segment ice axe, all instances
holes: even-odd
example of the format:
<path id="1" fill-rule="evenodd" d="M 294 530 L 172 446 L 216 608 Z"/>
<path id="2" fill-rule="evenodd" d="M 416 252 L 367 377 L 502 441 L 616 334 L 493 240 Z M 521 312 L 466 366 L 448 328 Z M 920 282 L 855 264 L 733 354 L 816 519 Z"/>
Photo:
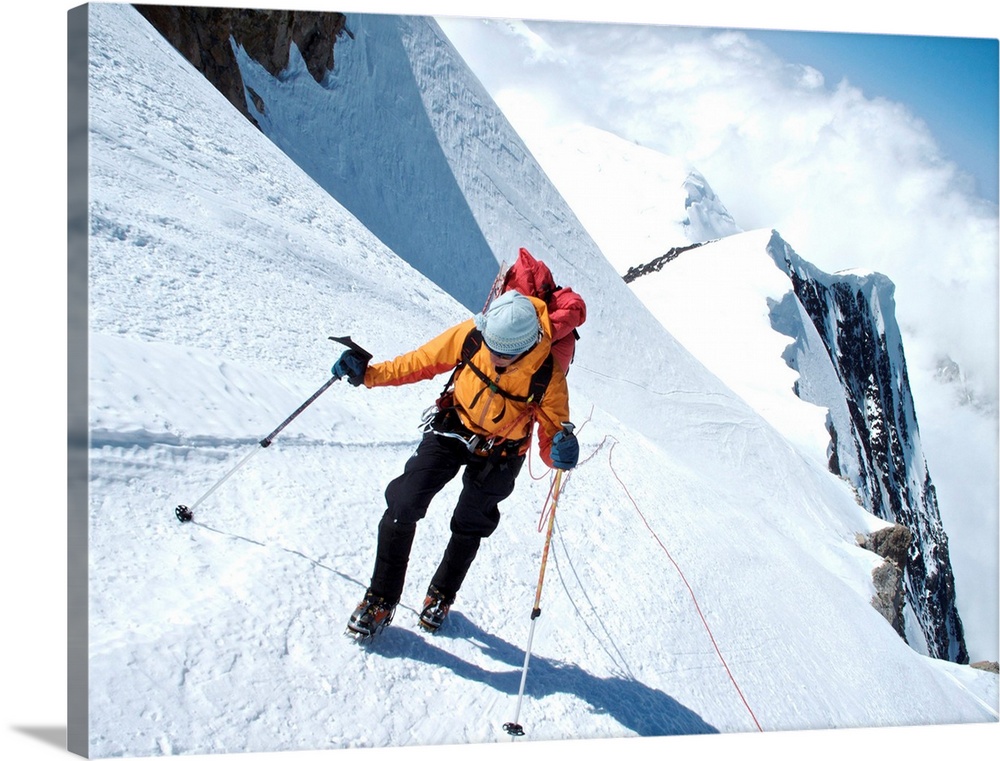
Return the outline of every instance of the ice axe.
<path id="1" fill-rule="evenodd" d="M 259 447 L 254 449 L 238 462 L 235 466 L 196 501 L 189 507 L 183 504 L 176 507 L 175 514 L 178 520 L 183 523 L 191 521 L 193 517 L 193 510 L 197 507 L 230 477 L 253 457 L 263 449 L 269 447 L 275 437 L 293 420 L 319 397 L 326 390 L 341 377 L 334 375 L 317 390 L 276 428 L 269 434 L 258 442 Z M 357 352 L 367 361 L 372 358 L 372 354 L 362 348 L 352 341 L 350 336 L 339 337 L 329 336 L 330 340 L 340 343 Z"/>

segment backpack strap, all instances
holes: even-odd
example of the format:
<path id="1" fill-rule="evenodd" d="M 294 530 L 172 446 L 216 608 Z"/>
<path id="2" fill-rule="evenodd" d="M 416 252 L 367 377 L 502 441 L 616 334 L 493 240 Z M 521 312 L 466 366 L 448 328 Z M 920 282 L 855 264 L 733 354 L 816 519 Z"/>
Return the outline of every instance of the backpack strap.
<path id="1" fill-rule="evenodd" d="M 554 360 L 550 351 L 537 370 L 533 373 L 529 386 L 529 390 L 526 396 L 512 394 L 497 386 L 492 379 L 476 366 L 468 362 L 471 357 L 471 353 L 464 361 L 477 377 L 492 391 L 509 400 L 524 403 L 539 403 L 544 395 L 552 376 Z M 478 334 L 477 347 L 482 345 L 482 337 L 478 330 L 474 330 L 466 340 L 466 344 L 472 343 L 473 333 Z M 464 364 L 460 363 L 459 368 Z"/>
<path id="2" fill-rule="evenodd" d="M 484 341 L 481 331 L 477 328 L 473 328 L 466 337 L 462 349 L 460 362 L 457 368 L 469 362 L 474 354 L 477 353 Z"/>
<path id="3" fill-rule="evenodd" d="M 481 332 L 476 328 L 472 328 L 464 340 L 461 351 L 459 360 L 444 387 L 442 394 L 446 393 L 453 387 L 455 379 L 462 368 L 469 363 L 472 357 L 477 353 L 483 342 L 483 338 Z"/>
<path id="4" fill-rule="evenodd" d="M 451 391 L 458 373 L 466 366 L 484 383 L 484 391 L 488 389 L 511 401 L 536 405 L 540 403 L 552 378 L 554 358 L 550 352 L 531 378 L 527 396 L 512 394 L 497 386 L 492 379 L 471 362 L 471 358 L 477 353 L 483 344 L 483 336 L 477 328 L 472 328 L 464 340 L 459 360 L 454 369 L 442 392 L 442 397 Z M 479 393 L 473 401 L 473 405 L 478 401 Z M 503 411 L 500 415 L 502 420 Z"/>
<path id="5" fill-rule="evenodd" d="M 554 362 L 554 358 L 551 351 L 543 362 L 543 363 L 535 372 L 532 377 L 529 388 L 528 403 L 540 404 L 552 377 Z"/>

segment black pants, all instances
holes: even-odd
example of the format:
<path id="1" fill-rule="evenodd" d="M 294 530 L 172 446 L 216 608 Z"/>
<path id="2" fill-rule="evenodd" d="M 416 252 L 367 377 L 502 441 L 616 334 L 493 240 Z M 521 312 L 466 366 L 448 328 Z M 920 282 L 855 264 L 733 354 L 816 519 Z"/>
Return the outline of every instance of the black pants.
<path id="1" fill-rule="evenodd" d="M 401 595 L 417 522 L 424 517 L 433 498 L 464 467 L 463 486 L 450 522 L 451 536 L 440 563 L 430 582 L 450 599 L 457 593 L 478 551 L 482 539 L 492 534 L 500 520 L 499 503 L 511 494 L 524 458 L 516 455 L 499 458 L 471 454 L 461 442 L 429 432 L 424 437 L 413 456 L 407 461 L 402 474 L 390 482 L 385 491 L 387 506 L 379 525 L 376 560 L 369 590 L 392 603 L 397 603 Z"/>

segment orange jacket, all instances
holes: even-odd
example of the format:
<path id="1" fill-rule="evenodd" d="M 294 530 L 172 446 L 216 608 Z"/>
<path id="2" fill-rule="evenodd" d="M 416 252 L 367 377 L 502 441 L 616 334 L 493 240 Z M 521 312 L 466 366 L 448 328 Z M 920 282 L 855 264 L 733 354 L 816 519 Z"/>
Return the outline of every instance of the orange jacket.
<path id="1" fill-rule="evenodd" d="M 528 403 L 508 399 L 492 390 L 470 369 L 462 368 L 455 380 L 454 398 L 460 419 L 469 430 L 486 437 L 497 436 L 514 440 L 525 438 L 531 433 L 532 416 L 526 413 Z M 476 324 L 470 319 L 451 328 L 422 346 L 393 360 L 368 365 L 364 382 L 367 387 L 402 385 L 428 379 L 454 368 L 460 360 L 463 343 Z M 491 360 L 489 350 L 484 343 L 470 360 L 502 389 L 515 396 L 527 396 L 532 376 L 550 353 L 552 338 L 552 326 L 543 301 L 531 298 L 538 314 L 543 336 L 532 350 L 501 372 L 497 371 Z M 544 461 L 551 466 L 551 439 L 561 428 L 561 423 L 569 421 L 568 389 L 564 372 L 559 363 L 555 361 L 551 379 L 537 411 L 539 450 Z"/>

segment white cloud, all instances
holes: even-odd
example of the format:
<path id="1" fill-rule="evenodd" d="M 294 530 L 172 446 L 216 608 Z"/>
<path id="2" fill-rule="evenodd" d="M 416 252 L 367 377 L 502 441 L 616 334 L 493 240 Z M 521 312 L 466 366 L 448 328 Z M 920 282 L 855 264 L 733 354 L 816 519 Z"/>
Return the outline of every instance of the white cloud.
<path id="1" fill-rule="evenodd" d="M 741 32 L 647 25 L 530 22 L 507 27 L 478 21 L 444 27 L 523 135 L 566 122 L 585 122 L 691 163 L 705 176 L 742 228 L 775 227 L 805 257 L 827 271 L 859 267 L 881 271 L 897 283 L 897 313 L 915 361 L 932 363 L 945 353 L 960 363 L 981 395 L 997 397 L 997 207 L 975 196 L 972 182 L 945 159 L 926 125 L 899 103 L 868 97 L 848 82 L 827 83 L 816 69 L 783 60 Z"/>

